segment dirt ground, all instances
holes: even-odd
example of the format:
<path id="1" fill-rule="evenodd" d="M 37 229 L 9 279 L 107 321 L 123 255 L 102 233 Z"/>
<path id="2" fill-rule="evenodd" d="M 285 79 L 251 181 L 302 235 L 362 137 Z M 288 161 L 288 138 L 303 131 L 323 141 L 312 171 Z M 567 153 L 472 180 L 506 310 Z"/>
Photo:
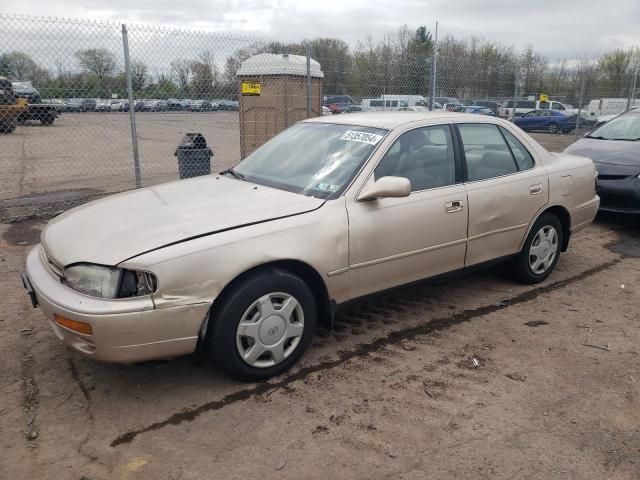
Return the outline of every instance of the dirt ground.
<path id="1" fill-rule="evenodd" d="M 427 282 L 354 304 L 340 312 L 334 332 L 320 330 L 298 367 L 263 384 L 241 384 L 227 379 L 212 367 L 197 364 L 189 357 L 162 363 L 124 366 L 96 363 L 67 350 L 57 339 L 38 310 L 32 309 L 18 278 L 28 250 L 37 241 L 41 224 L 25 222 L 0 226 L 0 287 L 4 293 L 0 313 L 0 451 L 0 478 L 57 480 L 250 478 L 361 479 L 640 479 L 640 224 L 637 220 L 602 215 L 594 225 L 577 235 L 552 276 L 540 286 L 523 286 L 510 282 L 499 267 L 448 280 Z"/>

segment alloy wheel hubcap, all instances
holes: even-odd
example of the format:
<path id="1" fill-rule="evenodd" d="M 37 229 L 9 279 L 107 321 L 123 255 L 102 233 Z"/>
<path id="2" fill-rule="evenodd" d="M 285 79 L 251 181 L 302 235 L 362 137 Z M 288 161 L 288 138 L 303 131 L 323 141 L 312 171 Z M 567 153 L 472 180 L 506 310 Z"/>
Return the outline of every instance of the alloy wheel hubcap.
<path id="1" fill-rule="evenodd" d="M 558 250 L 558 234 L 554 227 L 548 225 L 541 228 L 536 234 L 529 249 L 529 265 L 532 272 L 538 275 L 544 274 L 552 265 L 556 257 Z"/>
<path id="2" fill-rule="evenodd" d="M 239 354 L 247 364 L 259 368 L 267 368 L 281 363 L 293 353 L 300 342 L 304 331 L 304 316 L 302 308 L 297 299 L 290 294 L 279 292 L 275 292 L 264 295 L 250 305 L 244 314 L 238 326 L 236 334 L 236 344 Z"/>

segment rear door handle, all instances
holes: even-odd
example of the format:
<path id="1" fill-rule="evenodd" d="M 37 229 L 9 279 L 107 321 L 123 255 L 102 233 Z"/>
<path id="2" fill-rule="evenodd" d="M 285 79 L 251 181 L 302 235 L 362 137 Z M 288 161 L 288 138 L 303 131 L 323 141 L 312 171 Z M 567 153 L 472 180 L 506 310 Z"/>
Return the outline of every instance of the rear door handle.
<path id="1" fill-rule="evenodd" d="M 464 206 L 464 202 L 460 200 L 453 200 L 455 201 L 446 202 L 445 205 L 445 212 L 448 213 L 453 213 L 458 212 L 463 210 Z"/>
<path id="2" fill-rule="evenodd" d="M 543 189 L 542 184 L 536 184 L 534 185 L 530 185 L 529 190 L 531 195 L 537 195 L 541 193 L 542 193 Z"/>

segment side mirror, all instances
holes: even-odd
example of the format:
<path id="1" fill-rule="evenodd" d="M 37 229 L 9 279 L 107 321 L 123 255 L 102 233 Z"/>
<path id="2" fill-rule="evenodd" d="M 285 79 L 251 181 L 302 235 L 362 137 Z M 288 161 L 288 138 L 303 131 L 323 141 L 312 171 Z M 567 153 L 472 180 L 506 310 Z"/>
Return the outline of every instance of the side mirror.
<path id="1" fill-rule="evenodd" d="M 379 198 L 406 197 L 410 195 L 411 191 L 411 185 L 409 180 L 404 177 L 386 176 L 380 178 L 372 184 L 368 185 L 362 192 L 358 198 L 361 201 L 371 200 Z"/>

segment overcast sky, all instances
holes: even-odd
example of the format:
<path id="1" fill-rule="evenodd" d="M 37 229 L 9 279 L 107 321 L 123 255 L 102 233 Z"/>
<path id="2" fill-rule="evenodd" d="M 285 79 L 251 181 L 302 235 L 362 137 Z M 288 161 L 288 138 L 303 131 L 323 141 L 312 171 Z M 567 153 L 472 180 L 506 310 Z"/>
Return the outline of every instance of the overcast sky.
<path id="1" fill-rule="evenodd" d="M 97 19 L 112 21 L 162 25 L 197 30 L 254 34 L 271 39 L 296 40 L 321 36 L 341 38 L 352 45 L 366 36 L 380 37 L 407 23 L 411 29 L 424 23 L 431 30 L 438 19 L 440 35 L 450 34 L 460 38 L 476 35 L 520 48 L 529 43 L 552 59 L 573 58 L 585 55 L 596 56 L 604 50 L 640 44 L 640 0 L 540 0 L 533 2 L 517 0 L 253 0 L 22 0 L 18 2 L 3 2 L 0 12 L 25 14 Z"/>

